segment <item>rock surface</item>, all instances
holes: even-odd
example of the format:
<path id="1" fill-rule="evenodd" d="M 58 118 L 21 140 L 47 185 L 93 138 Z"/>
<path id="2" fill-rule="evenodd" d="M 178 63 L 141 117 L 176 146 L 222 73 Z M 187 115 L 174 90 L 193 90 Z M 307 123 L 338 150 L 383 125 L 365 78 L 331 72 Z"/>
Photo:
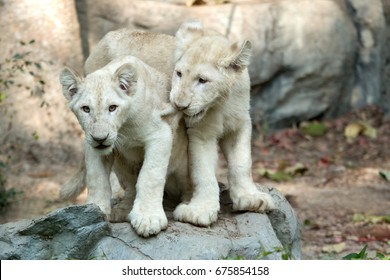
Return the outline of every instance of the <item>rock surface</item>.
<path id="1" fill-rule="evenodd" d="M 87 257 L 86 253 L 93 247 L 98 240 L 109 233 L 109 224 L 103 219 L 104 215 L 97 206 L 90 205 L 84 206 L 73 206 L 57 210 L 50 213 L 47 216 L 32 220 L 28 220 L 0 225 L 0 259 L 83 259 Z"/>
<path id="2" fill-rule="evenodd" d="M 383 105 L 388 116 L 390 115 L 390 60 L 390 48 L 386 47 L 384 50 L 385 54 L 383 58 L 382 56 L 382 61 L 384 65 L 384 70 L 382 73 L 382 89 Z M 386 34 L 385 38 L 386 42 L 385 45 L 388 46 L 390 45 L 390 1 L 383 1 L 383 5 L 386 22 Z"/>
<path id="3" fill-rule="evenodd" d="M 40 76 L 40 81 L 32 79 L 31 75 L 16 72 L 16 77 L 22 86 L 18 87 L 4 88 L 0 81 L 0 91 L 7 94 L 6 104 L 0 108 L 1 117 L 0 122 L 0 145 L 4 138 L 10 128 L 10 137 L 6 140 L 10 142 L 16 139 L 32 139 L 31 135 L 36 134 L 35 145 L 38 141 L 45 145 L 54 142 L 59 142 L 63 145 L 76 146 L 75 140 L 63 136 L 68 133 L 76 135 L 76 130 L 79 126 L 76 119 L 67 107 L 66 102 L 61 93 L 61 87 L 58 79 L 61 69 L 66 65 L 73 67 L 78 70 L 82 70 L 82 65 L 84 60 L 81 47 L 80 30 L 74 0 L 40 0 L 36 1 L 22 0 L 14 1 L 0 1 L 0 63 L 1 67 L 0 74 L 0 80 L 7 78 L 6 69 L 11 67 L 12 63 L 6 63 L 7 60 L 18 54 L 29 52 L 28 60 L 39 63 L 42 68 L 31 67 L 24 72 L 32 71 Z M 40 82 L 44 83 L 45 94 L 39 92 L 32 98 L 30 89 L 34 89 Z M 6 105 L 12 117 L 12 125 L 9 125 L 3 109 Z M 36 41 L 32 44 L 21 45 L 21 41 L 25 42 Z M 43 101 L 49 106 L 41 106 Z M 28 91 L 24 88 L 28 86 Z"/>
<path id="4" fill-rule="evenodd" d="M 51 106 L 38 111 L 29 108 L 38 108 L 42 100 L 31 100 L 29 91 L 12 95 L 14 111 L 13 121 L 16 133 L 24 137 L 38 132 L 40 141 L 45 143 L 69 140 L 66 144 L 72 146 L 79 142 L 61 136 L 78 129 L 77 121 L 67 108 L 60 91 L 58 76 L 62 66 L 69 65 L 80 70 L 89 52 L 108 31 L 124 27 L 174 34 L 182 22 L 192 18 L 199 18 L 209 27 L 216 29 L 234 41 L 248 39 L 252 41 L 253 55 L 250 70 L 252 85 L 252 116 L 254 121 L 272 128 L 283 127 L 306 120 L 325 117 L 333 117 L 369 104 L 379 104 L 390 112 L 390 75 L 388 42 L 390 37 L 388 0 L 345 0 L 313 1 L 304 0 L 286 1 L 244 1 L 234 0 L 222 5 L 204 5 L 188 7 L 180 0 L 130 1 L 114 0 L 110 1 L 94 0 L 67 1 L 63 0 L 42 0 L 36 1 L 16 0 L 12 1 L 0 1 L 1 61 L 20 51 L 18 42 L 34 39 L 36 43 L 31 51 L 33 59 L 43 63 L 43 79 L 46 84 L 46 100 Z M 31 86 L 30 80 L 23 76 L 23 81 Z M 45 123 L 44 129 L 40 123 Z"/>
<path id="5" fill-rule="evenodd" d="M 171 259 L 218 259 L 242 257 L 246 259 L 282 259 L 282 254 L 286 253 L 293 259 L 301 259 L 300 234 L 300 224 L 293 210 L 281 193 L 274 189 L 264 189 L 270 191 L 276 202 L 278 209 L 269 214 L 247 213 L 231 213 L 231 202 L 223 195 L 223 209 L 217 222 L 208 228 L 202 228 L 183 223 L 173 221 L 169 209 L 167 212 L 170 222 L 167 230 L 147 239 L 139 237 L 128 223 L 110 224 L 104 220 L 104 216 L 100 209 L 94 205 L 72 206 L 56 210 L 41 218 L 0 225 L 0 259 Z M 263 252 L 272 252 L 269 256 Z"/>

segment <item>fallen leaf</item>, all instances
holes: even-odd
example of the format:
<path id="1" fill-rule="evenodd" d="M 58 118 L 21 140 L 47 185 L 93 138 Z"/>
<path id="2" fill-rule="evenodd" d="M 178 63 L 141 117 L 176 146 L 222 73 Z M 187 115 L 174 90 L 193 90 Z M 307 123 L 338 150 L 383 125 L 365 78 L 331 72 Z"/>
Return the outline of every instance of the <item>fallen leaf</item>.
<path id="1" fill-rule="evenodd" d="M 268 169 L 261 167 L 262 168 L 258 168 L 257 171 L 260 176 L 265 177 L 268 175 L 266 174 L 270 171 Z"/>
<path id="2" fill-rule="evenodd" d="M 365 220 L 365 215 L 357 213 L 353 215 L 352 220 L 352 221 L 356 223 L 359 222 L 364 222 Z"/>
<path id="3" fill-rule="evenodd" d="M 276 172 L 269 174 L 269 179 L 270 179 L 277 182 L 287 181 L 292 180 L 292 176 L 288 174 L 284 171 L 276 171 Z"/>
<path id="4" fill-rule="evenodd" d="M 327 130 L 327 128 L 324 123 L 315 121 L 316 122 L 303 123 L 301 127 L 302 131 L 307 135 L 315 137 L 322 136 L 326 134 Z"/>
<path id="5" fill-rule="evenodd" d="M 340 242 L 342 243 L 326 245 L 322 247 L 322 252 L 327 253 L 339 253 L 345 250 L 346 246 L 346 243 L 344 242 Z"/>
<path id="6" fill-rule="evenodd" d="M 303 175 L 307 170 L 308 172 L 308 168 L 301 163 L 296 163 L 295 165 L 288 167 L 284 170 L 287 174 L 292 175 L 290 176 Z"/>
<path id="7" fill-rule="evenodd" d="M 203 1 L 195 0 L 187 0 L 186 2 L 186 6 L 189 7 L 190 7 L 196 4 L 204 4 L 204 3 Z"/>
<path id="8" fill-rule="evenodd" d="M 277 182 L 288 181 L 292 179 L 292 176 L 291 176 L 283 171 L 283 170 L 274 171 L 274 170 L 264 168 L 260 168 L 259 170 L 258 168 L 258 174 L 262 177 L 270 179 Z"/>
<path id="9" fill-rule="evenodd" d="M 283 171 L 290 166 L 290 162 L 289 161 L 285 159 L 282 159 L 278 161 L 278 163 L 277 170 L 282 171 Z"/>
<path id="10" fill-rule="evenodd" d="M 368 137 L 372 139 L 376 139 L 377 137 L 377 130 L 371 126 L 366 126 L 364 131 L 363 134 Z"/>
<path id="11" fill-rule="evenodd" d="M 8 96 L 4 93 L 0 92 L 0 103 L 2 103 L 7 97 Z"/>
<path id="12" fill-rule="evenodd" d="M 270 179 L 277 182 L 287 181 L 292 180 L 294 176 L 301 175 L 302 175 L 309 169 L 301 163 L 297 163 L 293 165 L 290 165 L 288 161 L 284 160 L 280 160 L 282 161 L 279 161 L 277 169 L 275 170 L 262 167 L 258 169 L 258 174 L 263 177 Z"/>
<path id="13" fill-rule="evenodd" d="M 357 122 L 353 122 L 348 124 L 344 130 L 344 134 L 347 139 L 355 139 L 357 136 L 362 135 L 366 136 L 372 139 L 376 139 L 377 137 L 377 130 L 367 122 L 363 121 L 359 121 Z"/>
<path id="14" fill-rule="evenodd" d="M 356 213 L 355 215 L 354 213 L 352 220 L 357 223 L 361 222 L 364 223 L 376 224 L 381 223 L 390 223 L 390 215 L 368 215 L 360 214 Z"/>
<path id="15" fill-rule="evenodd" d="M 228 0 L 187 0 L 186 3 L 187 6 L 190 7 L 196 5 L 220 5 L 229 2 Z"/>
<path id="16" fill-rule="evenodd" d="M 390 171 L 380 170 L 379 173 L 380 176 L 387 181 L 390 182 Z"/>
<path id="17" fill-rule="evenodd" d="M 349 139 L 353 139 L 355 138 L 362 132 L 363 128 L 359 123 L 351 123 L 347 125 L 344 131 L 344 135 Z"/>
<path id="18" fill-rule="evenodd" d="M 329 157 L 324 156 L 320 158 L 319 161 L 319 165 L 323 167 L 327 167 L 334 161 Z"/>

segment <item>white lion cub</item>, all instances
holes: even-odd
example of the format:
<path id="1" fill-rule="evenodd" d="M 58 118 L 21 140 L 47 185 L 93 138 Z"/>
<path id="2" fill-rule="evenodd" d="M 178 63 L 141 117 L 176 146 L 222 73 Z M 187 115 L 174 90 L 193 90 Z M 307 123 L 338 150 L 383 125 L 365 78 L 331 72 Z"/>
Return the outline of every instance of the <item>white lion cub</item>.
<path id="1" fill-rule="evenodd" d="M 85 133 L 85 178 L 88 189 L 88 197 L 87 202 L 97 204 L 106 215 L 111 216 L 111 189 L 109 179 L 109 175 L 112 169 L 116 173 L 130 203 L 134 200 L 131 212 L 118 214 L 127 216 L 137 233 L 145 237 L 156 234 L 167 227 L 167 219 L 162 204 L 164 187 L 166 180 L 167 174 L 180 174 L 180 177 L 186 176 L 187 168 L 186 156 L 187 142 L 184 128 L 180 128 L 181 114 L 174 110 L 168 101 L 168 97 L 170 86 L 167 76 L 150 67 L 137 58 L 130 56 L 125 56 L 114 60 L 102 68 L 90 74 L 83 78 L 69 68 L 65 68 L 60 75 L 60 80 L 63 87 L 63 92 L 68 101 L 71 109 L 77 117 Z M 171 154 L 173 140 L 177 142 L 177 149 Z M 124 217 L 114 217 L 116 221 Z"/>
<path id="2" fill-rule="evenodd" d="M 170 100 L 175 107 L 184 113 L 189 141 L 189 162 L 192 182 L 194 183 L 194 191 L 190 202 L 181 204 L 175 209 L 174 214 L 175 219 L 199 225 L 206 226 L 217 220 L 217 214 L 220 208 L 218 183 L 216 178 L 217 154 L 218 142 L 228 162 L 228 178 L 233 208 L 239 211 L 245 210 L 259 212 L 275 208 L 272 197 L 268 194 L 258 190 L 252 179 L 251 166 L 251 134 L 252 128 L 249 110 L 250 106 L 250 82 L 247 67 L 250 61 L 251 43 L 247 41 L 231 43 L 223 36 L 204 29 L 201 22 L 194 21 L 183 24 L 176 34 L 177 42 L 177 48 L 175 54 L 175 69 L 172 79 L 172 89 L 170 95 Z"/>

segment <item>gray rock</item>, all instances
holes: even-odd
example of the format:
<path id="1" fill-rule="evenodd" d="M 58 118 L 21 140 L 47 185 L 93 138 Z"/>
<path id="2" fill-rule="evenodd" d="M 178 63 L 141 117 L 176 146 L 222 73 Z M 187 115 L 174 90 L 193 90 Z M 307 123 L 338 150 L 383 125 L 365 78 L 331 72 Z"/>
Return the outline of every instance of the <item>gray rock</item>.
<path id="1" fill-rule="evenodd" d="M 383 106 L 384 106 L 388 116 L 390 115 L 390 60 L 390 48 L 386 47 L 384 50 L 385 53 L 383 57 L 381 58 L 384 65 L 384 70 L 382 73 L 382 86 Z M 386 41 L 385 46 L 389 46 L 390 44 L 390 1 L 383 1 L 384 15 L 385 13 L 386 23 L 386 34 L 385 39 Z"/>
<path id="2" fill-rule="evenodd" d="M 0 225 L 0 259 L 84 259 L 88 257 L 88 253 L 95 244 L 104 236 L 109 234 L 109 225 L 104 219 L 104 215 L 96 205 L 87 205 L 85 206 L 72 206 L 54 211 L 43 217 L 29 221 L 22 221 Z"/>
<path id="3" fill-rule="evenodd" d="M 264 191 L 269 191 L 276 201 L 277 209 L 268 214 L 250 213 L 232 213 L 230 200 L 225 192 L 222 193 L 222 209 L 217 222 L 208 228 L 203 228 L 184 223 L 173 221 L 171 210 L 168 206 L 167 212 L 170 222 L 167 230 L 149 238 L 139 237 L 128 223 L 108 224 L 99 208 L 93 205 L 73 206 L 57 210 L 39 219 L 0 225 L 0 259 L 203 259 L 221 259 L 242 257 L 246 259 L 281 259 L 284 252 L 294 259 L 301 259 L 300 234 L 300 224 L 293 210 L 281 193 L 274 189 L 263 187 Z"/>

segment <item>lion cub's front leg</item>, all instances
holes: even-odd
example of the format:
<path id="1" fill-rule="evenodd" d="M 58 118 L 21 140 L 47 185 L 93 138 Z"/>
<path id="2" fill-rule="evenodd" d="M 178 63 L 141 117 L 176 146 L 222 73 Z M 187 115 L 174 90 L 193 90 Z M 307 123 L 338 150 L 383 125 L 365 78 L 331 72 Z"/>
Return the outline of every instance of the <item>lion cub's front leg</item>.
<path id="1" fill-rule="evenodd" d="M 230 196 L 233 202 L 233 210 L 242 211 L 265 212 L 263 211 L 274 209 L 275 207 L 272 197 L 268 194 L 259 190 L 253 181 L 251 167 L 252 166 L 250 141 L 251 137 L 251 129 L 250 122 L 245 123 L 238 130 L 225 136 L 221 141 L 221 147 L 228 162 L 228 178 L 230 190 Z"/>
<path id="2" fill-rule="evenodd" d="M 136 195 L 132 210 L 129 215 L 129 219 L 132 225 L 138 234 L 147 237 L 158 233 L 167 228 L 168 221 L 163 208 L 163 195 L 167 172 L 172 146 L 172 134 L 168 125 L 162 125 L 165 126 L 159 130 L 164 130 L 161 134 L 153 136 L 147 141 L 145 149 L 145 157 L 136 185 Z"/>
<path id="3" fill-rule="evenodd" d="M 110 218 L 111 210 L 111 193 L 112 195 L 111 187 L 109 179 L 110 172 L 112 167 L 113 159 L 113 155 L 104 156 L 95 151 L 90 145 L 86 144 L 85 146 L 86 158 L 85 156 L 86 170 L 86 183 L 88 191 L 87 203 L 93 203 L 99 206 L 103 213 L 106 214 L 108 220 Z"/>
<path id="4" fill-rule="evenodd" d="M 174 218 L 179 221 L 186 222 L 201 226 L 208 226 L 217 220 L 218 212 L 220 208 L 219 201 L 219 186 L 215 174 L 218 154 L 217 153 L 217 144 L 216 139 L 211 138 L 206 140 L 197 139 L 196 135 L 189 135 L 190 139 L 189 148 L 189 152 L 191 179 L 194 185 L 194 189 L 192 197 L 189 203 L 184 202 L 177 206 L 174 212 Z"/>

